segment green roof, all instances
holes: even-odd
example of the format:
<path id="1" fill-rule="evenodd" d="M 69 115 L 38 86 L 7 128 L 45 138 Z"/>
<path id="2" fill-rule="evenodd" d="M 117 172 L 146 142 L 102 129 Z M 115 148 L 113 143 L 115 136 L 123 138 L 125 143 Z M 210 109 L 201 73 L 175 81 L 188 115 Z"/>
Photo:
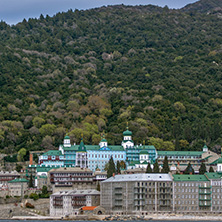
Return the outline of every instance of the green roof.
<path id="1" fill-rule="evenodd" d="M 205 173 L 206 177 L 209 179 L 221 179 L 222 177 L 222 175 L 219 173 L 212 172 L 210 173 Z"/>
<path id="2" fill-rule="evenodd" d="M 124 144 L 125 142 L 129 142 L 129 141 L 133 143 L 133 140 L 123 140 Z"/>
<path id="3" fill-rule="evenodd" d="M 201 151 L 157 151 L 159 156 L 196 156 L 201 155 L 205 152 Z"/>
<path id="4" fill-rule="evenodd" d="M 127 130 L 123 132 L 123 135 L 126 136 L 131 136 L 132 134 L 132 132 L 127 129 Z"/>
<path id="5" fill-rule="evenodd" d="M 84 144 L 83 140 L 82 138 L 80 144 L 78 148 L 78 152 L 86 152 L 86 148 Z"/>
<path id="6" fill-rule="evenodd" d="M 201 159 L 204 160 L 211 158 L 209 157 L 212 157 L 212 155 L 211 155 L 208 156 L 204 158 Z"/>
<path id="7" fill-rule="evenodd" d="M 217 163 L 222 164 L 222 157 L 220 157 L 217 161 Z"/>
<path id="8" fill-rule="evenodd" d="M 141 150 L 139 154 L 141 155 L 142 154 L 148 154 L 148 151 L 146 150 Z"/>
<path id="9" fill-rule="evenodd" d="M 59 168 L 59 166 L 55 167 L 37 167 L 36 172 L 47 172 L 51 170 L 52 169 Z"/>
<path id="10" fill-rule="evenodd" d="M 93 150 L 91 151 L 96 150 L 94 151 L 99 150 L 102 148 L 98 145 L 85 145 L 87 151 Z M 124 151 L 124 148 L 122 146 L 118 145 L 114 146 L 116 145 L 112 146 L 108 146 L 107 148 L 108 148 L 112 151 Z"/>
<path id="11" fill-rule="evenodd" d="M 205 175 L 188 175 L 182 174 L 184 175 L 173 175 L 174 181 L 209 181 Z"/>
<path id="12" fill-rule="evenodd" d="M 149 162 L 145 161 L 141 164 L 143 165 L 147 165 L 148 163 Z"/>
<path id="13" fill-rule="evenodd" d="M 206 148 L 208 149 L 207 145 L 205 144 L 203 148 L 203 149 Z"/>
<path id="14" fill-rule="evenodd" d="M 7 183 L 21 183 L 30 182 L 26 179 L 24 178 L 19 178 L 12 180 Z"/>
<path id="15" fill-rule="evenodd" d="M 106 142 L 108 141 L 104 138 L 100 141 L 102 142 Z"/>
<path id="16" fill-rule="evenodd" d="M 50 156 L 58 156 L 62 155 L 62 152 L 59 150 L 51 150 L 43 154 L 45 157 L 45 155 Z"/>
<path id="17" fill-rule="evenodd" d="M 62 145 L 61 145 L 64 151 L 78 151 L 78 145 L 71 145 L 71 147 L 65 147 Z"/>
<path id="18" fill-rule="evenodd" d="M 70 138 L 67 134 L 64 139 L 70 139 Z"/>

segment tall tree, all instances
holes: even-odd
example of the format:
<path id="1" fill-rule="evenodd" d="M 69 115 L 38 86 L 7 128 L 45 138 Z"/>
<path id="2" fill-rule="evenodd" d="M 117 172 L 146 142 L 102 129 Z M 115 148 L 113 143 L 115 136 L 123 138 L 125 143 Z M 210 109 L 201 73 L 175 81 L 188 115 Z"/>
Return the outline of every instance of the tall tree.
<path id="1" fill-rule="evenodd" d="M 159 167 L 157 159 L 156 162 L 154 164 L 153 173 L 159 173 Z"/>
<path id="2" fill-rule="evenodd" d="M 33 188 L 33 175 L 31 173 L 28 186 L 31 188 L 32 186 Z"/>
<path id="3" fill-rule="evenodd" d="M 184 172 L 184 174 L 192 174 L 190 173 L 194 174 L 194 170 L 191 164 L 189 163 L 187 166 L 187 167 Z"/>
<path id="4" fill-rule="evenodd" d="M 111 155 L 110 161 L 109 159 L 107 174 L 107 178 L 109 178 L 113 176 L 114 173 L 115 175 L 116 170 L 114 160 L 113 162 L 113 158 Z"/>
<path id="5" fill-rule="evenodd" d="M 214 172 L 214 170 L 212 166 L 210 166 L 209 171 L 210 172 Z"/>
<path id="6" fill-rule="evenodd" d="M 118 160 L 117 162 L 116 173 L 119 174 L 121 174 L 120 166 L 120 162 Z"/>
<path id="7" fill-rule="evenodd" d="M 167 156 L 165 156 L 163 164 L 163 168 L 161 172 L 166 173 L 168 173 L 170 170 L 168 162 L 168 160 Z"/>
<path id="8" fill-rule="evenodd" d="M 151 164 L 149 162 L 146 169 L 146 173 L 152 173 L 152 171 Z"/>
<path id="9" fill-rule="evenodd" d="M 202 162 L 200 167 L 199 170 L 199 174 L 203 174 L 202 175 L 207 171 L 206 169 L 206 165 Z"/>

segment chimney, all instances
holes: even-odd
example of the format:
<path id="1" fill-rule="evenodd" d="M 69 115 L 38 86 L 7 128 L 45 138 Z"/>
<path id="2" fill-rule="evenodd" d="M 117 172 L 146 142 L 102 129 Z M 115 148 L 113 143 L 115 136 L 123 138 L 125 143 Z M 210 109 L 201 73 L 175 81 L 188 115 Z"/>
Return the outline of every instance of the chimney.
<path id="1" fill-rule="evenodd" d="M 34 154 L 30 153 L 30 165 L 33 165 L 33 155 Z"/>
<path id="2" fill-rule="evenodd" d="M 113 177 L 115 177 L 115 173 L 113 173 Z"/>

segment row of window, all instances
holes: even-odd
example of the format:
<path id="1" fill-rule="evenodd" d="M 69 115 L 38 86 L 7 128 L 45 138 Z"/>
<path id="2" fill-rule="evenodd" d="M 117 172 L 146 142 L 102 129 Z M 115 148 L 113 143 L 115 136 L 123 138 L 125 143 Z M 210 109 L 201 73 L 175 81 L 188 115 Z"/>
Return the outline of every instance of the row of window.
<path id="1" fill-rule="evenodd" d="M 109 154 L 88 154 L 88 157 L 91 158 L 106 158 L 110 159 L 112 155 L 113 158 L 122 158 L 123 160 L 124 156 L 123 154 L 117 154 L 113 155 Z"/>

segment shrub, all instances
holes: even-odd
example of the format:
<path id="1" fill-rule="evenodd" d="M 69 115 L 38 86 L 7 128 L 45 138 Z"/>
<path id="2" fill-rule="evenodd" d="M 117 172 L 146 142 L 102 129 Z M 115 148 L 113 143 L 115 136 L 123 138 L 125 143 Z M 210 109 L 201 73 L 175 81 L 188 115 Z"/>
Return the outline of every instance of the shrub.
<path id="1" fill-rule="evenodd" d="M 35 193 L 31 193 L 29 197 L 34 200 L 38 200 L 39 199 L 39 195 Z"/>

